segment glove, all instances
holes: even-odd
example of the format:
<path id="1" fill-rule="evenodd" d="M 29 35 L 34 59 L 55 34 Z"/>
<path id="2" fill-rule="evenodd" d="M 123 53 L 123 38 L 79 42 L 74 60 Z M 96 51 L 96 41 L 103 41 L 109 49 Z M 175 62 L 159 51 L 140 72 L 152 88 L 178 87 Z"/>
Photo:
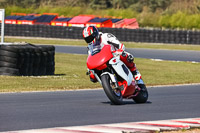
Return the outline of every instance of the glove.
<path id="1" fill-rule="evenodd" d="M 127 61 L 131 63 L 134 61 L 134 56 L 130 54 L 129 56 L 128 54 Z"/>
<path id="2" fill-rule="evenodd" d="M 127 54 L 124 50 L 121 55 L 124 57 L 128 56 L 127 57 L 127 61 L 131 63 L 134 61 L 134 56 L 130 54 Z"/>
<path id="3" fill-rule="evenodd" d="M 121 55 L 124 57 L 126 57 L 127 54 L 123 51 Z"/>

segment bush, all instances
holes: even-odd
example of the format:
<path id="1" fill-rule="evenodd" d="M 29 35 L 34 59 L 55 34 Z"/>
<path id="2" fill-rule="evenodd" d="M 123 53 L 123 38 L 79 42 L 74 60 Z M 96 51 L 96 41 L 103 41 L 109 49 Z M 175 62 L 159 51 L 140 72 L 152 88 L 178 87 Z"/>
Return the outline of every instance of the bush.
<path id="1" fill-rule="evenodd" d="M 159 11 L 154 12 L 156 13 L 149 12 L 149 11 L 147 8 L 143 10 L 146 10 L 144 11 L 140 14 L 138 15 L 137 19 L 139 23 L 140 26 L 145 27 L 158 27 L 158 23 L 160 16 L 160 15 Z"/>
<path id="2" fill-rule="evenodd" d="M 160 16 L 158 23 L 158 27 L 162 27 L 169 28 L 171 27 L 169 21 L 170 23 L 171 16 L 169 15 L 163 15 L 165 16 Z"/>
<path id="3" fill-rule="evenodd" d="M 176 13 L 170 16 L 171 15 L 166 15 L 160 16 L 158 25 L 157 25 L 158 27 L 175 28 L 183 28 L 187 29 L 200 28 L 200 15 L 198 14 L 193 14 L 193 15 L 185 13 L 179 11 L 179 12 Z"/>
<path id="4" fill-rule="evenodd" d="M 35 11 L 34 7 L 24 8 L 16 6 L 8 6 L 5 8 L 6 12 L 6 16 L 12 15 L 10 14 L 12 13 L 35 13 Z"/>

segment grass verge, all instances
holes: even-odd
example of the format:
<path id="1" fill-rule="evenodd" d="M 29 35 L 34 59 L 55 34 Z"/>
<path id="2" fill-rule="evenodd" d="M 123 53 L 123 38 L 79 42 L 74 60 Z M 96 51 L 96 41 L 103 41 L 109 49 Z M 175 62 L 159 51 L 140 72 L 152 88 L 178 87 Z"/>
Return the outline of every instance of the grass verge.
<path id="1" fill-rule="evenodd" d="M 55 59 L 56 63 L 55 76 L 32 76 L 28 77 L 22 76 L 0 76 L 0 92 L 11 92 L 34 91 L 45 91 L 64 90 L 79 89 L 96 88 L 100 87 L 99 83 L 94 83 L 90 82 L 89 77 L 85 74 L 87 70 L 86 63 L 87 55 L 82 55 L 66 54 L 56 53 Z M 148 59 L 135 58 L 135 62 L 139 71 L 140 71 L 147 86 L 152 85 L 162 85 L 173 84 L 196 83 L 200 83 L 200 75 L 197 73 L 200 73 L 200 63 L 181 62 L 163 61 L 155 61 Z"/>
<path id="2" fill-rule="evenodd" d="M 5 42 L 26 42 L 36 44 L 44 44 L 61 45 L 66 45 L 83 46 L 87 46 L 87 45 L 84 40 L 78 40 L 60 39 L 55 39 L 41 38 L 35 39 L 37 38 L 24 38 L 26 37 L 21 38 L 17 37 L 18 38 L 10 37 L 6 37 L 5 40 Z M 126 48 L 144 48 L 157 49 L 161 49 L 178 50 L 191 50 L 200 51 L 200 45 L 193 45 L 175 44 L 162 44 L 144 43 L 126 42 L 121 42 L 125 44 Z"/>
<path id="3" fill-rule="evenodd" d="M 193 129 L 185 130 L 171 131 L 165 131 L 161 133 L 200 133 L 200 128 L 195 128 Z"/>

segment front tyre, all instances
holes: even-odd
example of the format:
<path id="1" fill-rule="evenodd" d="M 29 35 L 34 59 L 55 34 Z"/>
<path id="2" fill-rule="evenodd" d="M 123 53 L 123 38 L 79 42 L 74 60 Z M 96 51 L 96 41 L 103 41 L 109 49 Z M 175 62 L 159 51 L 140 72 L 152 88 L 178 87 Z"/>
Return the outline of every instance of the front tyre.
<path id="1" fill-rule="evenodd" d="M 107 96 L 113 104 L 118 105 L 124 104 L 123 103 L 123 98 L 121 92 L 121 90 L 120 89 L 116 89 L 113 82 L 112 81 L 109 75 L 106 74 L 101 77 L 102 83 L 103 88 Z"/>
<path id="2" fill-rule="evenodd" d="M 148 92 L 146 87 L 145 84 L 140 84 L 138 85 L 141 89 L 138 95 L 132 99 L 137 103 L 146 103 L 148 99 Z"/>

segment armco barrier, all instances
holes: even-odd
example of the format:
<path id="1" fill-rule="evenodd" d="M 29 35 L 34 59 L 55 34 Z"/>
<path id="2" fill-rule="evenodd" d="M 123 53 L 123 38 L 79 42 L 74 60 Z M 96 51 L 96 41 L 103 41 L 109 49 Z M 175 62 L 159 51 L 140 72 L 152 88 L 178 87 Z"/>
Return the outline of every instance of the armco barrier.
<path id="1" fill-rule="evenodd" d="M 54 75 L 55 67 L 55 63 L 54 59 L 55 53 L 55 48 L 54 46 L 25 44 L 12 44 L 10 45 L 0 45 L 0 75 L 4 75 L 23 76 L 33 76 L 50 75 Z"/>
<path id="2" fill-rule="evenodd" d="M 184 30 L 172 30 L 152 29 L 131 29 L 111 28 L 99 28 L 99 31 L 112 33 L 113 34 L 121 41 L 145 42 L 156 43 L 164 43 L 183 44 L 200 44 L 200 31 Z M 59 26 L 39 25 L 22 25 L 6 24 L 5 27 L 5 35 L 10 36 L 16 36 L 37 37 L 58 38 L 79 39 L 83 39 L 82 36 L 82 32 L 83 28 L 75 27 L 65 27 Z"/>

